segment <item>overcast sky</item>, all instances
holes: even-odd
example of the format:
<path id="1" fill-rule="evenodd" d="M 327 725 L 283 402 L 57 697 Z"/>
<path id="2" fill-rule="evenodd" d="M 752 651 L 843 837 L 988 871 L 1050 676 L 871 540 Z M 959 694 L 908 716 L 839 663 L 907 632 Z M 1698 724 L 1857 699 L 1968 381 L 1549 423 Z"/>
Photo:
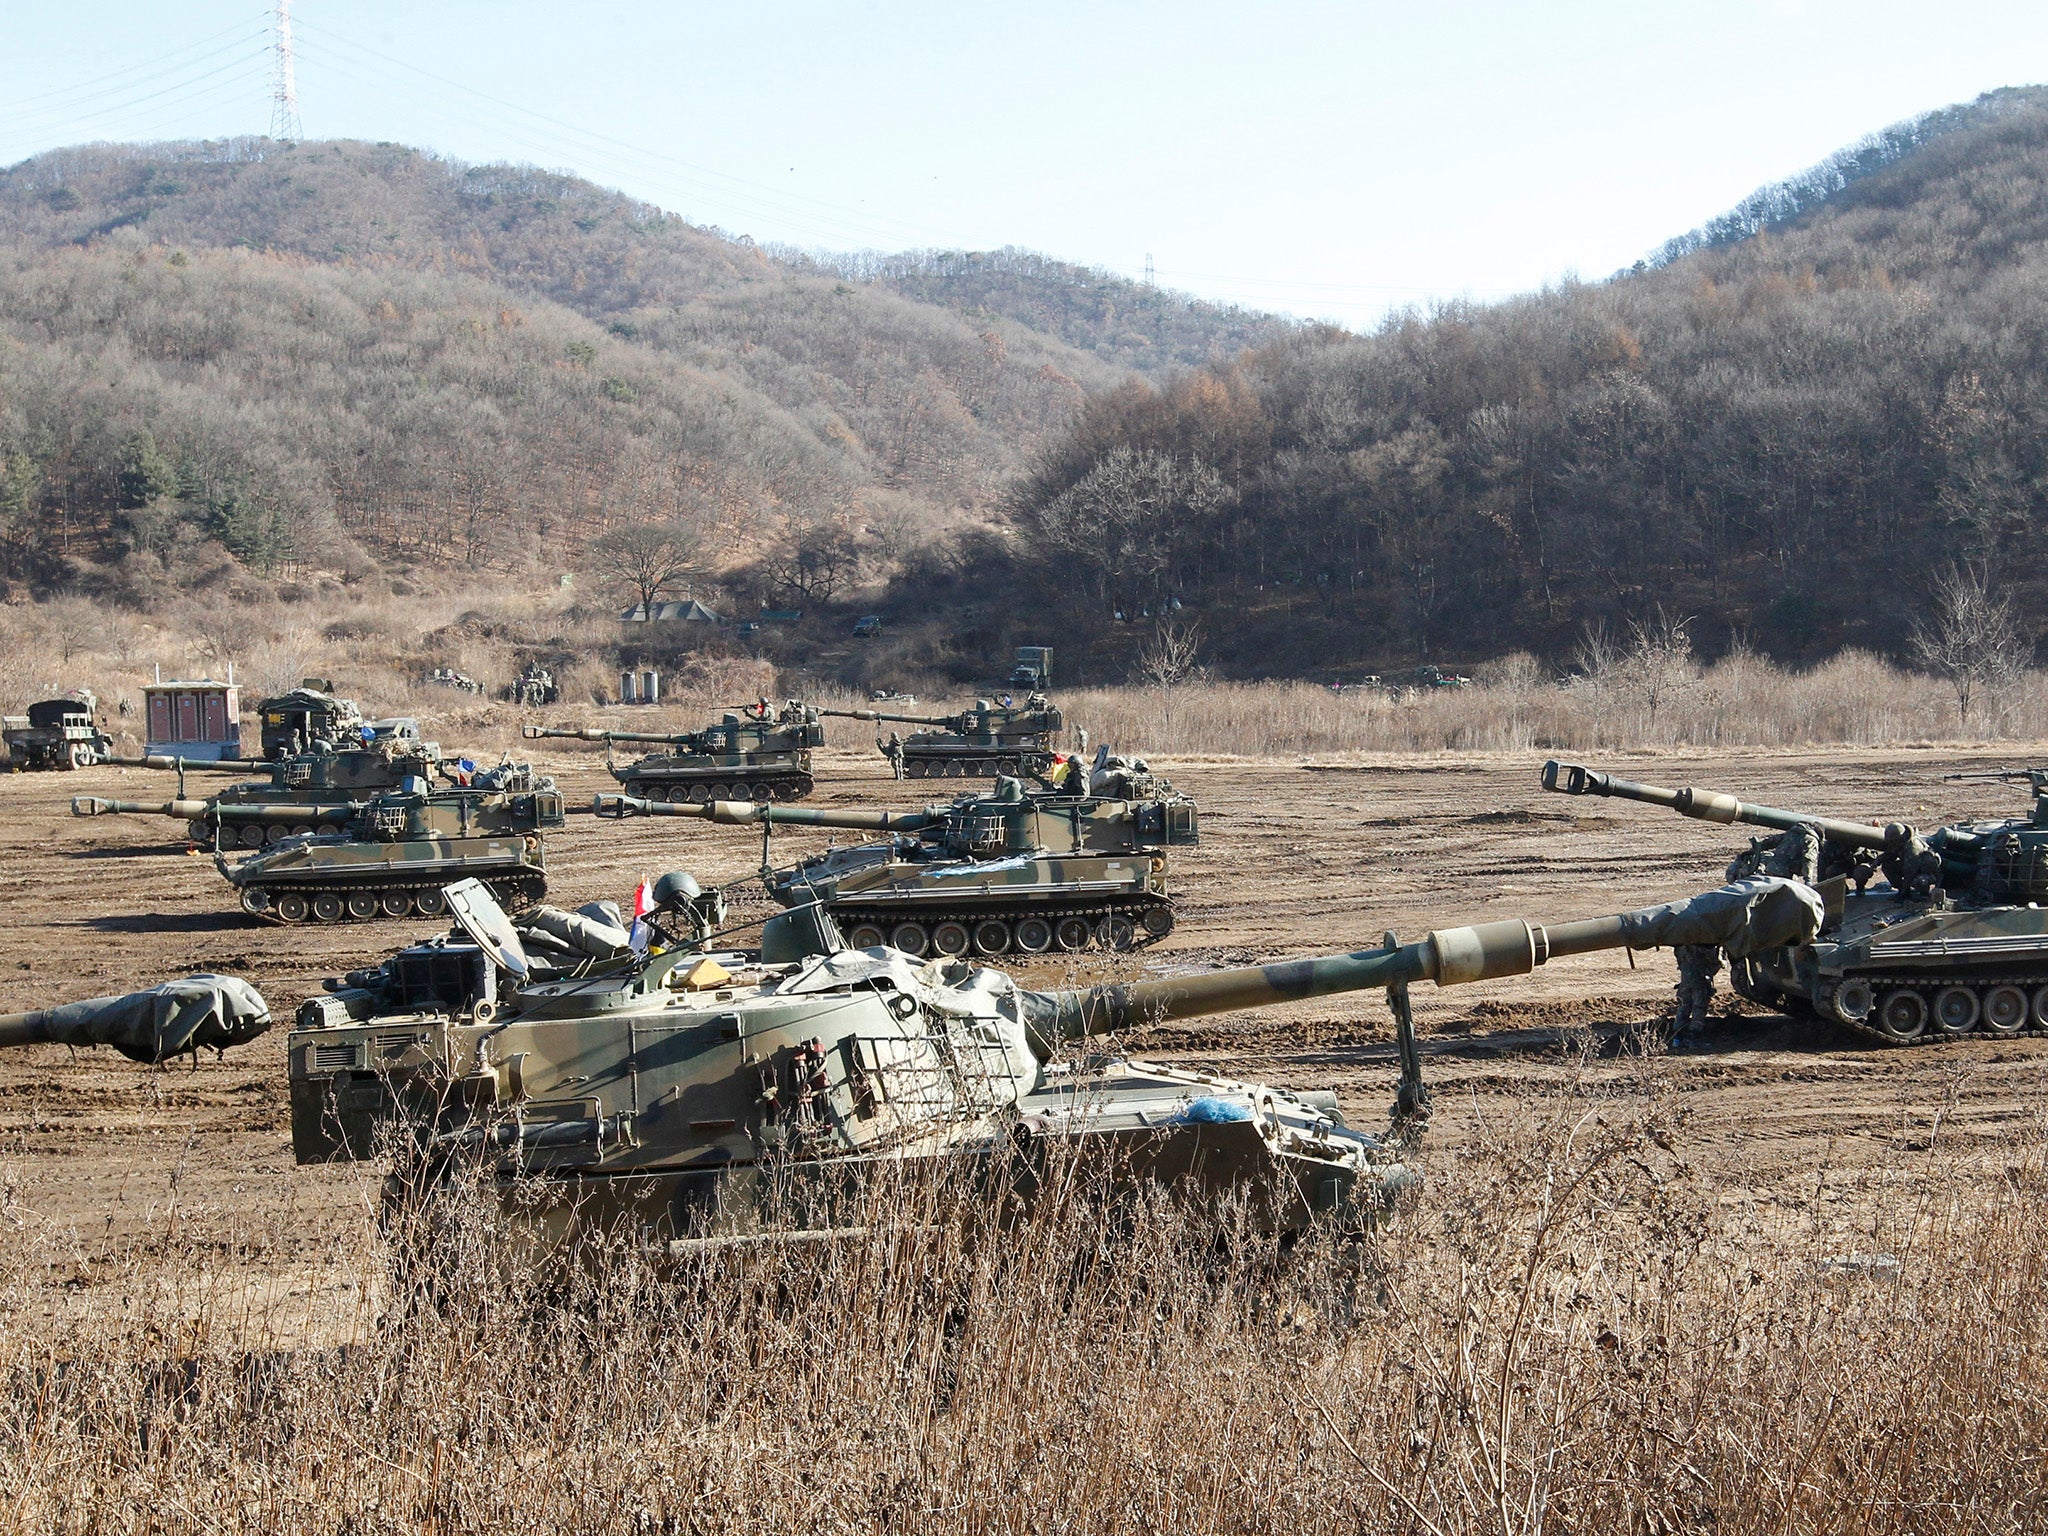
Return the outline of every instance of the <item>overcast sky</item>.
<path id="1" fill-rule="evenodd" d="M 606 3 L 602 0 L 294 0 L 299 105 L 305 136 L 398 140 L 470 160 L 517 160 L 577 172 L 700 221 L 767 241 L 830 249 L 1022 246 L 1140 276 L 1150 255 L 1161 283 L 1223 300 L 1367 326 L 1389 307 L 1449 296 L 1495 297 L 1575 274 L 1600 278 L 1771 182 L 1888 123 L 2001 86 L 2048 79 L 2048 4 L 1813 0 L 1558 0 L 1325 4 L 1038 0 L 1031 5 Z M 0 7 L 0 164 L 71 142 L 264 133 L 272 116 L 269 12 L 238 0 L 101 0 L 90 6 L 7 0 Z"/>

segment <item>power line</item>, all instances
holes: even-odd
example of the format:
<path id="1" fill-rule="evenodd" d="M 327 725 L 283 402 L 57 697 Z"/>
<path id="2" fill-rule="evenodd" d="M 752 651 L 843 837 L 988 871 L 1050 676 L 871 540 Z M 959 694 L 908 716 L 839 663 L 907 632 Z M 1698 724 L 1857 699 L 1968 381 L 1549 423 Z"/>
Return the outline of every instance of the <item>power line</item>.
<path id="1" fill-rule="evenodd" d="M 251 34 L 251 21 L 244 20 L 185 46 L 86 80 L 55 87 L 35 95 L 11 97 L 5 116 L 35 116 L 66 109 L 68 105 L 93 100 L 111 90 L 129 90 L 140 84 L 152 84 L 191 65 L 206 62 L 240 46 Z M 233 35 L 234 41 L 197 59 L 185 58 Z"/>

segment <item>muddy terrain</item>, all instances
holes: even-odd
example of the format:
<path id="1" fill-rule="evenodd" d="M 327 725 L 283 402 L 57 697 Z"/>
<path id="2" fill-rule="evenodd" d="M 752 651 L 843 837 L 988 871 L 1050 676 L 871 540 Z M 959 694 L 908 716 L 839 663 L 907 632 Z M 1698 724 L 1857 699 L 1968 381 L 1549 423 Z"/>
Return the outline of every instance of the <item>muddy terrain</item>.
<path id="1" fill-rule="evenodd" d="M 328 976 L 379 958 L 426 931 L 420 921 L 279 929 L 243 917 L 208 857 L 186 849 L 180 822 L 70 817 L 69 795 L 168 796 L 163 776 L 108 768 L 0 777 L 0 1010 L 128 989 L 195 970 L 232 971 L 258 984 L 280 1019 L 268 1037 L 225 1058 L 152 1072 L 109 1054 L 36 1047 L 0 1058 L 0 1218 L 73 1256 L 48 1274 L 49 1304 L 113 1290 L 134 1239 L 174 1215 L 185 1237 L 215 1238 L 224 1263 L 250 1266 L 254 1290 L 311 1297 L 336 1280 L 319 1266 L 363 1243 L 375 1220 L 374 1168 L 295 1168 L 289 1149 L 283 1040 L 292 1010 Z M 1174 858 L 1180 923 L 1167 942 L 1132 958 L 1030 967 L 1038 984 L 1348 950 L 1450 924 L 1518 916 L 1540 921 L 1595 915 L 1716 885 L 1741 834 L 1624 803 L 1548 796 L 1538 788 L 1536 755 L 1475 757 L 1173 762 L 1164 766 L 1202 804 L 1202 848 Z M 1985 1141 L 2034 1109 L 2048 1060 L 2046 1040 L 1883 1050 L 1816 1024 L 1769 1017 L 1732 1004 L 1712 1042 L 1649 1066 L 1683 1111 L 1683 1157 L 1735 1199 L 1761 1209 L 1858 1198 L 1911 1177 L 1937 1120 Z M 1613 1044 L 1668 1004 L 1674 970 L 1667 954 L 1582 956 L 1518 980 L 1415 995 L 1442 1141 L 1563 1073 L 1636 1081 L 1645 1069 Z M 1719 785 L 1754 800 L 1860 819 L 1919 822 L 2018 813 L 2024 794 L 1998 785 L 1942 783 L 1943 773 L 2029 761 L 2025 751 L 1933 748 L 1616 756 L 1600 763 L 1656 782 Z M 1199 1021 L 1125 1042 L 1133 1050 L 1301 1086 L 1335 1086 L 1355 1124 L 1379 1121 L 1392 1089 L 1387 1009 L 1377 995 Z M 737 903 L 768 910 L 749 878 L 762 858 L 758 834 L 685 821 L 610 823 L 579 814 L 547 848 L 552 902 L 628 897 L 636 881 L 678 867 L 732 886 Z M 826 752 L 814 804 L 910 806 L 926 785 L 890 782 L 870 753 Z M 576 805 L 612 785 L 594 751 L 541 757 Z M 793 833 L 776 837 L 778 862 L 826 839 Z"/>

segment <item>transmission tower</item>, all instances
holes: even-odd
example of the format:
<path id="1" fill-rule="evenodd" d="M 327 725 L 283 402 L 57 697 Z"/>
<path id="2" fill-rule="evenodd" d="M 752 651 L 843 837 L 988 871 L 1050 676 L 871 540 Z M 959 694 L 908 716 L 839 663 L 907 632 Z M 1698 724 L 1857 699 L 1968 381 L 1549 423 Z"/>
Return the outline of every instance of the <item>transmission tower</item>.
<path id="1" fill-rule="evenodd" d="M 296 93 L 290 9 L 292 0 L 278 0 L 275 11 L 275 47 L 276 59 L 270 137 L 278 142 L 297 143 L 302 136 Z"/>

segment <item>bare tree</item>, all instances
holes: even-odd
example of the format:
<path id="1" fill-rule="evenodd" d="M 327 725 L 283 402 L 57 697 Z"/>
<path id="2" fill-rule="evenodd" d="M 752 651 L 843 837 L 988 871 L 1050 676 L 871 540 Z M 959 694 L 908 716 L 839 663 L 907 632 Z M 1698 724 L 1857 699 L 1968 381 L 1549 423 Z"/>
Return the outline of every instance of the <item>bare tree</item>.
<path id="1" fill-rule="evenodd" d="M 1199 659 L 1202 636 L 1199 621 L 1183 626 L 1162 622 L 1139 650 L 1133 670 L 1133 681 L 1160 691 L 1162 698 L 1163 727 L 1169 738 L 1179 692 L 1204 681 L 1207 674 Z"/>
<path id="2" fill-rule="evenodd" d="M 858 572 L 861 555 L 852 533 L 831 520 L 821 519 L 793 527 L 763 561 L 762 576 L 775 598 L 786 604 L 806 607 L 828 603 Z"/>
<path id="3" fill-rule="evenodd" d="M 1979 694 L 1992 694 L 2018 677 L 2031 659 L 2032 647 L 2016 619 L 2010 596 L 1991 593 L 1987 571 L 1978 567 L 1951 565 L 1934 579 L 1931 612 L 1915 622 L 1911 643 L 1912 655 L 1923 667 L 1948 681 L 1957 695 L 1960 724 L 1966 727 Z"/>
<path id="4" fill-rule="evenodd" d="M 650 614 L 662 595 L 690 575 L 695 570 L 699 541 L 695 530 L 680 519 L 664 523 L 629 523 L 614 528 L 591 544 L 586 564 L 602 581 L 634 598 Z"/>

